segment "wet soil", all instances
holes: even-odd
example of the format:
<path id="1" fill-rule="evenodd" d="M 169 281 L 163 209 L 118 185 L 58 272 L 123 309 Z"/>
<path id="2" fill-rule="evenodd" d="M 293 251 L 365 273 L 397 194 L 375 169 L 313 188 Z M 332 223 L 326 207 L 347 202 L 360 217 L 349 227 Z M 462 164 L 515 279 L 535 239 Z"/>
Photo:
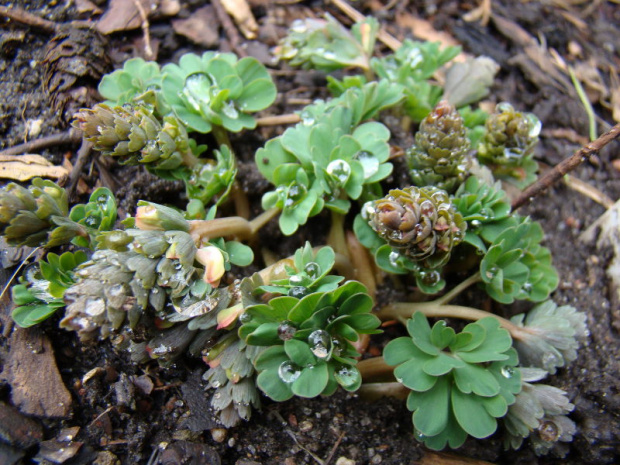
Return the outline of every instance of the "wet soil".
<path id="1" fill-rule="evenodd" d="M 4 406 L 0 411 L 0 463 L 31 463 L 40 448 L 39 441 L 23 441 L 7 430 L 5 410 L 21 418 L 20 426 L 46 440 L 57 438 L 62 428 L 80 426 L 75 440 L 84 444 L 66 464 L 154 464 L 159 463 L 288 464 L 333 463 L 408 464 L 432 459 L 413 439 L 410 415 L 401 401 L 388 398 L 371 404 L 354 394 L 338 393 L 330 398 L 298 399 L 278 404 L 265 400 L 263 410 L 238 427 L 223 431 L 213 420 L 200 378 L 205 366 L 197 360 L 183 359 L 165 369 L 153 364 L 136 367 L 126 353 L 115 353 L 108 342 L 87 346 L 80 344 L 73 334 L 58 330 L 56 318 L 36 329 L 52 341 L 55 360 L 72 399 L 71 411 L 64 419 L 35 414 L 35 427 L 22 409 L 21 415 Z M 544 457 L 536 457 L 526 442 L 520 451 L 504 451 L 499 434 L 483 441 L 470 439 L 454 455 L 498 463 L 539 464 L 612 464 L 620 458 L 620 310 L 610 303 L 610 283 L 605 273 L 613 252 L 579 242 L 578 235 L 605 211 L 604 207 L 564 185 L 557 185 L 521 212 L 541 222 L 560 277 L 560 286 L 552 297 L 559 304 L 570 304 L 587 313 L 590 334 L 576 361 L 547 381 L 565 390 L 576 407 L 571 416 L 579 428 L 574 440 Z M 412 34 L 399 19 L 412 14 L 428 20 L 435 29 L 450 33 L 473 55 L 488 54 L 502 66 L 489 100 L 511 102 L 519 109 L 536 113 L 545 126 L 536 158 L 550 167 L 579 148 L 579 143 L 557 135 L 556 129 L 571 130 L 582 136 L 587 134 L 587 116 L 575 94 L 560 83 L 548 81 L 526 59 L 524 44 L 512 38 L 493 21 L 486 27 L 463 21 L 462 15 L 477 6 L 476 2 L 434 1 L 393 3 L 398 5 L 381 11 L 379 1 L 355 2 L 364 13 L 374 13 L 391 33 L 402 39 Z M 493 13 L 514 23 L 567 59 L 620 67 L 620 7 L 614 2 L 577 3 L 572 7 L 536 1 L 515 3 L 504 0 L 493 2 Z M 66 129 L 64 119 L 53 111 L 43 84 L 45 47 L 51 36 L 34 29 L 0 22 L 0 150 L 24 141 L 28 136 L 28 121 L 42 119 L 40 137 Z M 328 11 L 345 21 L 335 8 L 320 2 L 267 2 L 256 0 L 250 2 L 263 32 L 248 50 L 263 57 L 276 36 L 284 34 L 291 18 Z M 181 194 L 177 186 L 153 184 L 153 179 L 132 169 L 110 166 L 110 173 L 116 177 L 123 208 L 130 212 L 138 199 L 173 202 Z M 620 151 L 618 142 L 604 149 L 593 162 L 582 165 L 572 174 L 614 199 L 620 198 L 620 172 L 611 164 Z M 284 128 L 266 128 L 233 138 L 240 160 L 240 182 L 254 200 L 268 187 L 252 167 L 253 150 Z M 310 99 L 323 95 L 323 75 L 274 66 L 279 91 L 284 95 Z M 319 230 L 322 216 L 292 238 L 284 238 L 272 224 L 261 233 L 261 244 L 284 256 L 307 240 L 320 244 L 324 234 Z M 152 23 L 152 36 L 160 41 L 159 60 L 163 62 L 197 48 L 172 32 L 169 20 L 159 20 Z M 77 18 L 76 9 L 60 2 L 33 0 L 20 5 L 51 20 L 63 23 Z M 138 50 L 134 46 L 142 34 L 138 31 L 112 34 L 108 50 L 116 63 Z M 0 344 L 0 367 L 6 369 L 14 337 L 7 317 L 11 306 L 4 298 Z M 60 163 L 65 154 L 75 161 L 75 147 L 62 146 L 40 152 L 54 163 Z M 269 114 L 284 114 L 299 108 L 280 98 Z M 91 187 L 98 178 L 97 166 L 88 162 L 82 178 Z M 11 384 L 4 380 L 0 382 L 0 405 L 11 404 Z M 606 130 L 605 121 L 612 121 L 609 109 L 595 104 L 601 130 Z M 527 310 L 528 305 L 508 308 L 486 302 L 504 316 Z M 152 391 L 136 389 L 135 379 L 147 376 L 154 384 Z M 179 16 L 189 16 L 203 2 L 185 1 Z M 230 49 L 229 38 L 220 30 L 221 49 Z M 479 299 L 472 290 L 461 298 Z M 581 55 L 571 54 L 577 44 Z M 254 214 L 261 210 L 254 202 Z"/>

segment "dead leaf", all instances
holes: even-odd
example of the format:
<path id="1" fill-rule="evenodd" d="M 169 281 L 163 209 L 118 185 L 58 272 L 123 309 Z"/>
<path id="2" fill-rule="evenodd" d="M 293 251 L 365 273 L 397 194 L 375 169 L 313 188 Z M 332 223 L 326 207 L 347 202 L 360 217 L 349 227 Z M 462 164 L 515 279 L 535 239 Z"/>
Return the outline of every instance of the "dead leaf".
<path id="1" fill-rule="evenodd" d="M 256 33 L 258 29 L 258 25 L 246 0 L 221 0 L 221 2 L 228 14 L 232 17 L 246 39 L 254 39 L 257 37 Z"/>
<path id="2" fill-rule="evenodd" d="M 0 178 L 11 179 L 19 181 L 25 181 L 37 177 L 42 177 L 58 179 L 69 174 L 67 170 L 61 166 L 57 166 L 52 164 L 42 156 L 34 154 L 27 154 L 23 155 L 0 155 Z"/>
<path id="3" fill-rule="evenodd" d="M 137 29 L 141 27 L 142 21 L 139 10 L 133 0 L 110 0 L 108 7 L 103 15 L 97 22 L 96 28 L 103 34 L 109 34 L 113 32 Z M 148 19 L 175 16 L 180 10 L 180 4 L 179 0 L 139 0 L 140 3 Z"/>
<path id="4" fill-rule="evenodd" d="M 22 413 L 39 417 L 67 417 L 70 413 L 72 400 L 71 395 L 65 386 L 58 370 L 50 340 L 38 330 L 17 328 L 12 334 L 10 340 L 10 352 L 1 376 L 11 385 L 11 401 Z"/>
<path id="5" fill-rule="evenodd" d="M 219 36 L 218 32 L 219 26 L 215 12 L 211 4 L 195 10 L 192 15 L 186 19 L 177 19 L 172 21 L 173 28 L 176 33 L 185 37 L 195 44 L 208 48 L 216 46 L 219 41 Z"/>

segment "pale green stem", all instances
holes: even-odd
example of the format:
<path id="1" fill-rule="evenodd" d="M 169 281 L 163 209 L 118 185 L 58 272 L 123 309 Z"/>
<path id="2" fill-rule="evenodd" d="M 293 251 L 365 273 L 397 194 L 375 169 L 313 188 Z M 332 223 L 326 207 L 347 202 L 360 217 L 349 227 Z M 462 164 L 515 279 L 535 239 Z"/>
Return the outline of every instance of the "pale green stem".
<path id="1" fill-rule="evenodd" d="M 252 230 L 251 223 L 246 219 L 239 217 L 227 217 L 225 218 L 219 218 L 211 220 L 195 220 L 189 221 L 190 225 L 190 234 L 196 242 L 203 240 L 207 240 L 219 237 L 235 236 L 241 238 L 246 238 L 252 236 Z"/>
<path id="2" fill-rule="evenodd" d="M 568 68 L 571 79 L 576 91 L 585 110 L 588 117 L 589 125 L 589 136 L 591 141 L 597 140 L 596 121 L 596 117 L 592 105 L 587 96 L 584 89 L 576 75 L 573 68 L 570 65 Z"/>
<path id="3" fill-rule="evenodd" d="M 345 215 L 332 211 L 331 212 L 331 224 L 327 239 L 327 243 L 335 252 L 348 256 L 348 251 L 344 231 L 344 223 Z"/>
<path id="4" fill-rule="evenodd" d="M 251 234 L 254 234 L 273 218 L 277 216 L 281 211 L 279 208 L 275 208 L 275 207 L 265 211 L 255 218 L 249 222 L 251 230 Z"/>
<path id="5" fill-rule="evenodd" d="M 234 157 L 234 152 L 227 132 L 223 127 L 212 125 L 212 132 L 219 146 L 225 145 L 230 149 Z"/>
<path id="6" fill-rule="evenodd" d="M 197 165 L 202 164 L 204 163 L 197 157 L 188 149 L 189 150 L 183 151 L 182 150 L 181 155 L 183 163 L 183 164 L 189 168 L 193 168 Z"/>
<path id="7" fill-rule="evenodd" d="M 462 292 L 469 287 L 474 284 L 481 281 L 481 277 L 480 272 L 477 272 L 460 283 L 452 289 L 445 294 L 436 299 L 431 302 L 438 305 L 442 305 L 446 304 L 455 298 Z"/>
<path id="8" fill-rule="evenodd" d="M 526 331 L 508 320 L 492 313 L 468 307 L 455 305 L 439 305 L 433 302 L 413 303 L 398 302 L 384 306 L 376 315 L 383 320 L 398 320 L 404 323 L 408 319 L 416 312 L 422 312 L 426 317 L 445 318 L 456 318 L 475 321 L 487 317 L 492 317 L 498 320 L 501 326 L 508 330 L 514 339 L 521 339 Z"/>
<path id="9" fill-rule="evenodd" d="M 385 361 L 383 357 L 379 356 L 378 357 L 374 357 L 360 361 L 356 366 L 364 379 L 391 376 L 393 372 L 394 367 L 388 365 Z"/>

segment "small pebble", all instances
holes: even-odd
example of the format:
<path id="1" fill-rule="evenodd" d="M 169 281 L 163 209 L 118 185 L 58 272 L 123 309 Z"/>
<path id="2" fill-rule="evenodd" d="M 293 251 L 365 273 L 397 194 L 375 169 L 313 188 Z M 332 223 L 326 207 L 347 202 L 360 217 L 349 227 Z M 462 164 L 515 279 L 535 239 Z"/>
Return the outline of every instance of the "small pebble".
<path id="1" fill-rule="evenodd" d="M 338 458 L 335 465 L 355 465 L 355 461 L 345 457 L 342 456 Z"/>
<path id="2" fill-rule="evenodd" d="M 307 432 L 313 429 L 313 425 L 312 422 L 306 420 L 299 423 L 299 430 L 302 432 Z"/>
<path id="3" fill-rule="evenodd" d="M 215 428 L 211 430 L 211 434 L 214 441 L 220 443 L 222 443 L 226 438 L 227 434 L 227 430 L 223 428 Z"/>

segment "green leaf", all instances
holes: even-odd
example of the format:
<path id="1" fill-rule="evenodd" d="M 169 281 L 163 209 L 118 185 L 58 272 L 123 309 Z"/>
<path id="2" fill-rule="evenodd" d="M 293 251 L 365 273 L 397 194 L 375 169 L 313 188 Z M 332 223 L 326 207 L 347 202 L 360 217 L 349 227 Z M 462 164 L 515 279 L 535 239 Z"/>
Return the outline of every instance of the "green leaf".
<path id="1" fill-rule="evenodd" d="M 431 342 L 431 329 L 427 319 L 423 313 L 419 312 L 415 312 L 411 319 L 407 320 L 407 329 L 417 347 L 422 351 L 430 355 L 436 355 L 439 353 L 439 349 Z"/>
<path id="2" fill-rule="evenodd" d="M 441 376 L 446 374 L 456 368 L 462 368 L 467 366 L 464 362 L 447 354 L 440 352 L 437 356 L 430 359 L 423 364 L 423 371 L 427 374 L 433 376 Z"/>
<path id="3" fill-rule="evenodd" d="M 248 266 L 253 262 L 254 258 L 252 249 L 248 246 L 235 241 L 227 241 L 225 244 L 226 252 L 228 253 L 230 262 L 235 265 L 240 266 Z"/>
<path id="4" fill-rule="evenodd" d="M 422 393 L 411 392 L 407 400 L 407 408 L 415 413 L 412 415 L 414 427 L 426 436 L 435 436 L 445 429 L 449 422 L 450 402 L 450 387 L 446 378 L 440 378 L 432 389 Z"/>
<path id="5" fill-rule="evenodd" d="M 327 363 L 320 363 L 303 369 L 300 375 L 292 384 L 291 388 L 294 394 L 301 397 L 312 398 L 320 395 L 327 385 L 329 378 L 329 373 Z"/>
<path id="6" fill-rule="evenodd" d="M 269 346 L 281 343 L 281 341 L 278 336 L 278 331 L 279 323 L 265 323 L 260 325 L 257 329 L 247 336 L 246 342 L 251 345 L 264 346 Z"/>
<path id="7" fill-rule="evenodd" d="M 476 438 L 484 438 L 489 436 L 495 432 L 497 425 L 495 418 L 490 415 L 475 395 L 462 393 L 457 389 L 452 389 L 451 396 L 453 410 L 458 423 L 467 433 Z"/>
<path id="8" fill-rule="evenodd" d="M 294 395 L 289 384 L 283 382 L 277 375 L 270 371 L 262 371 L 257 377 L 256 381 L 259 389 L 274 401 L 281 402 L 288 400 Z"/>
<path id="9" fill-rule="evenodd" d="M 456 368 L 453 372 L 454 379 L 457 386 L 460 391 L 466 394 L 474 393 L 480 396 L 489 397 L 497 395 L 500 391 L 500 386 L 498 382 L 492 374 L 484 368 L 476 365 L 468 364 L 463 364 L 463 366 Z"/>
<path id="10" fill-rule="evenodd" d="M 296 339 L 291 339 L 284 341 L 284 349 L 289 358 L 298 365 L 304 367 L 317 364 L 317 360 L 307 343 Z"/>
<path id="11" fill-rule="evenodd" d="M 424 362 L 428 359 L 411 359 L 395 367 L 394 374 L 398 382 L 415 391 L 422 392 L 432 389 L 435 385 L 438 379 L 443 379 L 426 374 L 423 370 Z"/>

